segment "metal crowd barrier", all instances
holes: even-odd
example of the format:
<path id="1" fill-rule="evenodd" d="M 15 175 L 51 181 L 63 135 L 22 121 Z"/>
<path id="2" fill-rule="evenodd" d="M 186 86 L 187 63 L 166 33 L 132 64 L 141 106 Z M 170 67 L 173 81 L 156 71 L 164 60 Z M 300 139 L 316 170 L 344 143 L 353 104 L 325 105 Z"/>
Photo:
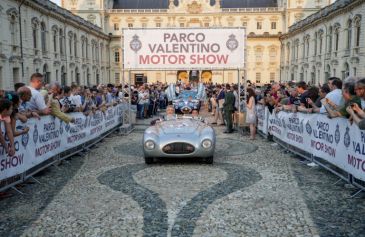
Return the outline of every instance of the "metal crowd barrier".
<path id="1" fill-rule="evenodd" d="M 309 162 L 314 162 L 314 163 L 330 172 L 339 177 L 339 179 L 335 184 L 342 180 L 354 186 L 359 189 L 358 191 L 354 193 L 351 197 L 355 197 L 358 194 L 363 191 L 365 191 L 365 181 L 356 178 L 352 175 L 346 171 L 340 168 L 320 157 L 314 155 L 309 152 L 305 151 L 285 142 L 274 136 L 273 137 L 273 141 L 275 142 L 283 148 L 288 151 L 305 159 Z M 267 134 L 263 133 L 262 131 L 258 130 L 258 134 L 264 138 L 268 138 L 269 133 Z M 266 126 L 269 126 L 268 122 Z M 267 119 L 269 118 L 264 118 Z"/>
<path id="2" fill-rule="evenodd" d="M 0 181 L 0 192 L 10 189 L 12 189 L 21 194 L 23 194 L 22 192 L 15 188 L 15 186 L 24 182 L 29 179 L 32 179 L 38 183 L 40 183 L 36 178 L 35 180 L 34 175 L 43 170 L 51 166 L 53 166 L 68 158 L 78 154 L 82 152 L 88 152 L 92 146 L 98 143 L 106 137 L 120 129 L 123 124 L 122 118 L 118 125 L 115 126 L 109 130 L 103 133 L 99 136 L 97 138 L 93 139 L 75 147 L 66 150 L 54 156 L 31 168 L 20 174 L 1 180 Z"/>

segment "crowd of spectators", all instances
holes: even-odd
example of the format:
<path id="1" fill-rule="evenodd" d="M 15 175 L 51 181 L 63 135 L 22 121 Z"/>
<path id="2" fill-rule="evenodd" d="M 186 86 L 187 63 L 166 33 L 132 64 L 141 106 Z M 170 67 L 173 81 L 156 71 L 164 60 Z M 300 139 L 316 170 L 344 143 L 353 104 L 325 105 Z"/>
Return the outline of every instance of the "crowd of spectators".
<path id="1" fill-rule="evenodd" d="M 31 77 L 28 85 L 21 83 L 15 83 L 13 91 L 8 91 L 0 90 L 0 120 L 3 124 L 0 129 L 4 128 L 8 141 L 6 142 L 2 131 L 0 131 L 0 142 L 9 156 L 15 155 L 14 142 L 14 137 L 27 133 L 29 129 L 26 125 L 27 120 L 30 118 L 40 119 L 41 116 L 48 115 L 54 116 L 66 123 L 74 123 L 75 119 L 70 112 L 82 112 L 87 116 L 92 114 L 99 110 L 105 112 L 108 107 L 113 106 L 126 99 L 124 96 L 128 96 L 125 89 L 121 87 L 117 87 L 112 84 L 93 86 L 91 87 L 81 86 L 74 84 L 70 86 L 61 86 L 58 82 L 54 82 L 47 84 L 43 84 L 43 75 L 39 73 L 34 73 Z M 22 122 L 25 126 L 16 126 L 17 119 Z"/>
<path id="2" fill-rule="evenodd" d="M 269 107 L 270 112 L 287 111 L 309 113 L 317 113 L 326 114 L 329 118 L 342 117 L 348 118 L 351 122 L 355 122 L 361 130 L 365 129 L 365 78 L 349 77 L 344 80 L 342 80 L 336 77 L 330 77 L 328 82 L 320 86 L 309 85 L 303 81 L 292 83 L 291 82 L 283 84 L 275 83 L 269 85 L 258 93 L 257 96 L 258 102 Z"/>
<path id="3" fill-rule="evenodd" d="M 268 106 L 270 112 L 288 111 L 295 112 L 327 114 L 328 118 L 345 117 L 358 124 L 360 129 L 365 129 L 365 78 L 348 77 L 344 81 L 335 77 L 330 77 L 328 82 L 320 86 L 309 85 L 305 82 L 273 83 L 260 88 L 250 83 L 246 91 L 241 87 L 239 93 L 237 84 L 205 84 L 207 95 L 206 105 L 212 116 L 212 124 L 222 125 L 227 124 L 225 108 L 232 107 L 225 102 L 225 94 L 230 91 L 234 94 L 233 112 L 238 110 L 239 105 L 245 104 L 246 121 L 251 129 L 250 138 L 255 140 L 256 120 L 255 108 L 257 103 Z M 111 84 L 88 87 L 79 85 L 63 86 L 56 82 L 48 84 L 43 84 L 43 74 L 36 73 L 31 76 L 28 86 L 22 83 L 16 83 L 13 91 L 0 90 L 0 118 L 9 140 L 7 145 L 4 137 L 0 131 L 0 141 L 9 156 L 14 155 L 14 137 L 21 135 L 29 131 L 28 126 L 16 127 L 16 121 L 20 120 L 23 124 L 31 117 L 38 119 L 44 115 L 52 115 L 67 123 L 73 123 L 75 119 L 68 113 L 73 112 L 81 112 L 88 116 L 98 110 L 105 111 L 108 107 L 113 106 L 128 97 L 129 90 L 128 85 L 124 88 Z M 146 84 L 138 86 L 131 86 L 131 104 L 137 106 L 137 119 L 149 118 L 158 113 L 159 109 L 165 109 L 169 102 L 165 90 L 169 86 L 165 83 L 158 82 L 153 84 Z M 176 89 L 177 94 L 181 88 L 178 82 Z M 246 92 L 247 97 L 238 98 L 241 93 L 241 97 Z M 227 132 L 231 132 L 230 127 Z"/>

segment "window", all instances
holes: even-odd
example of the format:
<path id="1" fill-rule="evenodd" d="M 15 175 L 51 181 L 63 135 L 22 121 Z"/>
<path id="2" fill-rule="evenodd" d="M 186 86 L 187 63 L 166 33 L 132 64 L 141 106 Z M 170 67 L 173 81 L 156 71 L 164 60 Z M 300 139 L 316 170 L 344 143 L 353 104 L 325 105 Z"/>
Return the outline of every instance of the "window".
<path id="1" fill-rule="evenodd" d="M 64 53 L 64 43 L 63 39 L 64 37 L 62 29 L 60 29 L 59 34 L 59 38 L 60 50 L 60 54 L 63 55 Z"/>
<path id="2" fill-rule="evenodd" d="M 119 30 L 119 24 L 118 23 L 114 23 L 114 29 L 115 31 Z"/>
<path id="3" fill-rule="evenodd" d="M 88 45 L 88 40 L 86 37 L 85 44 L 85 51 L 86 59 L 90 58 L 87 56 L 89 56 L 88 49 L 89 43 Z"/>
<path id="4" fill-rule="evenodd" d="M 36 25 L 34 25 L 32 29 L 32 31 L 33 45 L 34 49 L 37 49 L 37 44 L 38 44 L 37 40 L 38 30 Z"/>
<path id="5" fill-rule="evenodd" d="M 271 29 L 273 29 L 273 30 L 277 28 L 277 22 L 271 22 Z"/>
<path id="6" fill-rule="evenodd" d="M 306 57 L 309 57 L 310 43 L 310 39 L 311 38 L 307 37 L 306 42 L 306 49 L 307 53 L 306 51 Z"/>
<path id="7" fill-rule="evenodd" d="M 228 22 L 228 26 L 231 27 L 233 27 L 233 22 Z"/>
<path id="8" fill-rule="evenodd" d="M 262 48 L 258 48 L 254 51 L 257 51 L 255 52 L 256 56 L 256 60 L 257 62 L 261 62 L 263 58 L 263 49 Z"/>
<path id="9" fill-rule="evenodd" d="M 53 33 L 53 43 L 54 51 L 56 54 L 57 50 L 57 30 L 54 30 Z"/>
<path id="10" fill-rule="evenodd" d="M 86 57 L 85 56 L 85 46 L 84 48 L 85 43 L 85 39 L 83 37 L 81 40 L 81 46 L 82 54 L 82 58 Z"/>
<path id="11" fill-rule="evenodd" d="M 133 28 L 133 23 L 128 23 L 128 28 Z"/>
<path id="12" fill-rule="evenodd" d="M 256 83 L 261 83 L 261 73 L 256 73 Z"/>
<path id="13" fill-rule="evenodd" d="M 315 40 L 314 44 L 315 42 L 314 51 L 314 55 L 316 56 L 317 55 L 317 51 L 318 43 L 317 44 L 318 40 L 318 32 L 315 32 L 315 37 L 314 42 Z"/>
<path id="14" fill-rule="evenodd" d="M 361 26 L 361 19 L 357 19 L 355 23 L 355 47 L 359 47 L 360 46 L 360 42 Z"/>
<path id="15" fill-rule="evenodd" d="M 17 26 L 16 21 L 16 17 L 15 15 L 11 15 L 10 22 L 10 27 L 11 39 L 11 43 L 14 47 L 17 43 L 17 39 L 16 28 Z"/>
<path id="16" fill-rule="evenodd" d="M 276 73 L 272 72 L 270 74 L 270 83 L 273 83 L 275 80 L 275 74 Z"/>
<path id="17" fill-rule="evenodd" d="M 69 48 L 69 53 L 71 57 L 72 54 L 72 35 L 70 36 L 69 34 L 69 44 L 68 42 Z"/>
<path id="18" fill-rule="evenodd" d="M 77 37 L 75 33 L 74 36 L 74 56 L 77 57 Z"/>
<path id="19" fill-rule="evenodd" d="M 180 23 L 180 27 L 185 27 L 185 24 L 184 23 Z"/>
<path id="20" fill-rule="evenodd" d="M 156 27 L 159 28 L 161 27 L 161 23 L 156 23 Z"/>
<path id="21" fill-rule="evenodd" d="M 245 21 L 241 23 L 243 24 L 242 25 L 243 27 L 247 27 L 247 22 Z"/>
<path id="22" fill-rule="evenodd" d="M 331 53 L 332 51 L 332 47 L 333 33 L 333 29 L 331 26 L 329 30 L 328 47 L 328 52 Z"/>
<path id="23" fill-rule="evenodd" d="M 270 56 L 270 61 L 275 61 L 276 59 L 277 53 L 275 48 L 271 48 L 269 52 Z"/>
<path id="24" fill-rule="evenodd" d="M 306 48 L 306 38 L 303 38 L 303 43 L 302 54 L 302 58 L 305 58 Z"/>
<path id="25" fill-rule="evenodd" d="M 323 33 L 320 33 L 319 38 L 319 53 L 321 56 L 322 52 L 323 40 Z"/>
<path id="26" fill-rule="evenodd" d="M 209 27 L 209 23 L 207 21 L 205 24 L 204 22 L 204 27 Z"/>
<path id="27" fill-rule="evenodd" d="M 41 25 L 41 40 L 42 52 L 45 53 L 46 53 L 47 48 L 46 45 L 46 27 L 44 22 L 42 22 Z"/>
<path id="28" fill-rule="evenodd" d="M 119 51 L 115 51 L 114 54 L 114 61 L 115 63 L 119 63 L 120 61 L 120 56 Z"/>
<path id="29" fill-rule="evenodd" d="M 350 19 L 348 22 L 347 28 L 348 26 L 347 33 L 347 40 L 346 49 L 350 50 L 349 49 L 351 48 L 352 32 L 352 22 Z"/>
<path id="30" fill-rule="evenodd" d="M 257 22 L 257 29 L 262 29 L 262 22 Z"/>
<path id="31" fill-rule="evenodd" d="M 335 51 L 337 52 L 339 48 L 339 33 L 340 29 L 338 28 L 336 28 L 335 31 Z"/>
<path id="32" fill-rule="evenodd" d="M 115 82 L 117 85 L 120 81 L 120 73 L 115 73 Z"/>
<path id="33" fill-rule="evenodd" d="M 146 28 L 147 27 L 147 23 L 142 23 L 142 28 Z"/>

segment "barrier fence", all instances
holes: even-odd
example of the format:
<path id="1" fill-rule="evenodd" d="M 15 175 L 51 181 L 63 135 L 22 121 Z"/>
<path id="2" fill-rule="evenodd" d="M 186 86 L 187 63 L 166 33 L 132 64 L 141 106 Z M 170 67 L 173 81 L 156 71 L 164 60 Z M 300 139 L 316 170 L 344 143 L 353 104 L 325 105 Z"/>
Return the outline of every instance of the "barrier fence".
<path id="1" fill-rule="evenodd" d="M 53 164 L 87 149 L 92 145 L 98 142 L 106 136 L 114 131 L 121 125 L 123 112 L 128 110 L 128 105 L 124 103 L 109 108 L 104 112 L 98 111 L 92 115 L 86 116 L 81 113 L 72 113 L 69 115 L 75 118 L 75 123 L 71 124 L 67 124 L 52 116 L 43 116 L 40 120 L 34 119 L 29 119 L 26 124 L 17 123 L 17 128 L 28 126 L 30 129 L 28 133 L 15 138 L 15 155 L 10 157 L 6 153 L 4 147 L 0 146 L 0 192 L 22 182 L 41 170 Z M 3 127 L 1 131 L 5 131 Z"/>
<path id="2" fill-rule="evenodd" d="M 316 163 L 332 172 L 347 181 L 364 190 L 365 184 L 365 131 L 360 130 L 356 124 L 351 124 L 348 119 L 340 118 L 329 119 L 326 115 L 320 114 L 314 114 L 282 112 L 270 114 L 269 109 L 261 105 L 257 105 L 258 123 L 258 130 L 264 135 L 272 134 L 276 142 L 287 149 L 307 159 Z"/>

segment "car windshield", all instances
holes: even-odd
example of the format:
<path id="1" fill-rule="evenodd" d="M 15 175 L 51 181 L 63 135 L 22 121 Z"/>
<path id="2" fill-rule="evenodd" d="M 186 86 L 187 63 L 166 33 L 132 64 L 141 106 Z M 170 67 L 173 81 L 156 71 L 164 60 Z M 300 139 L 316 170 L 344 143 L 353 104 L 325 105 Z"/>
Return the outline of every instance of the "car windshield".
<path id="1" fill-rule="evenodd" d="M 191 95 L 192 99 L 196 99 L 197 93 L 197 91 L 190 90 L 188 91 L 182 91 L 180 95 L 179 94 L 179 99 L 188 100 Z"/>

